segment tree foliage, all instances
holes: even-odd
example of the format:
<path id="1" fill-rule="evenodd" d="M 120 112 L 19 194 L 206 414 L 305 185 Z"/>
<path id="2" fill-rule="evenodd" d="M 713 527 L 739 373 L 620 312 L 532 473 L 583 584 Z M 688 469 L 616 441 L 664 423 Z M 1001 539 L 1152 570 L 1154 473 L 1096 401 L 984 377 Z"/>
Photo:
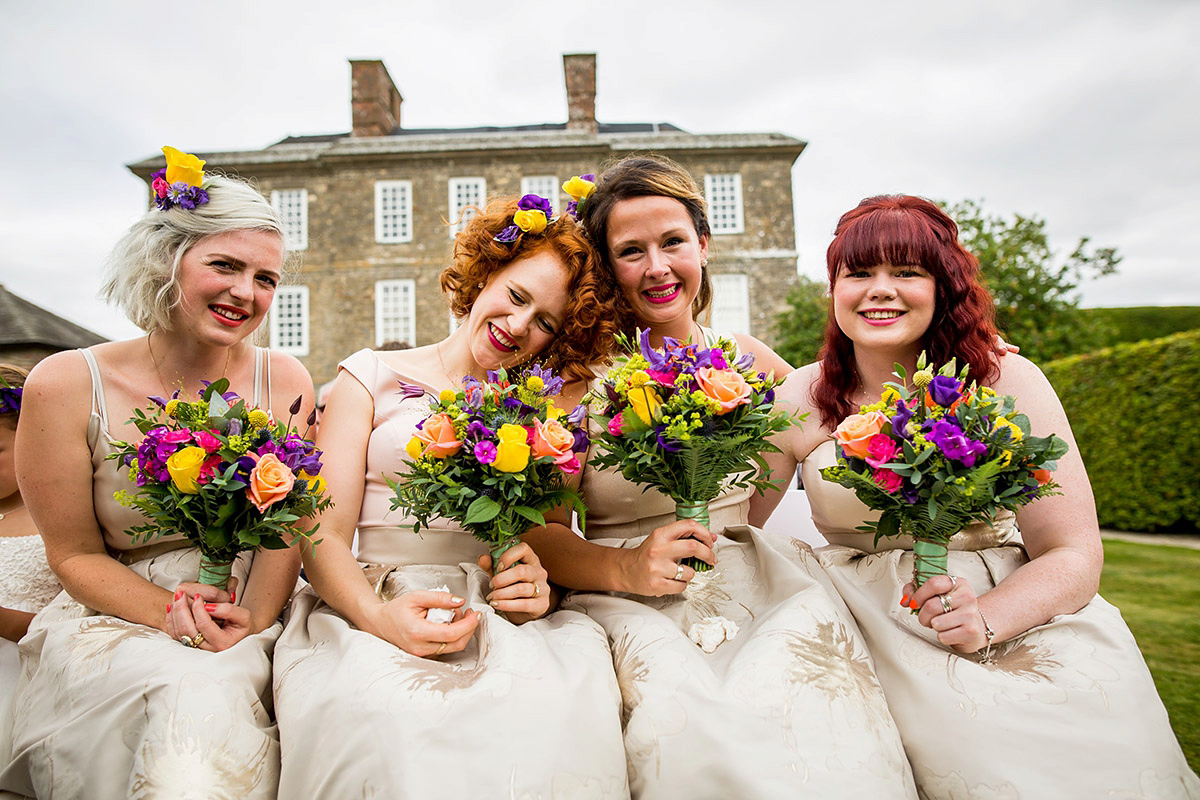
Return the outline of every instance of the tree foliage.
<path id="1" fill-rule="evenodd" d="M 828 320 L 829 300 L 827 289 L 823 283 L 800 275 L 787 296 L 787 308 L 777 316 L 775 321 L 776 351 L 793 366 L 800 366 L 815 361 L 823 341 L 824 331 Z"/>
<path id="2" fill-rule="evenodd" d="M 1022 354 L 1038 362 L 1089 351 L 1105 345 L 1111 333 L 1102 326 L 1080 325 L 1074 311 L 1079 305 L 1079 287 L 1084 281 L 1114 273 L 1121 258 L 1114 248 L 1091 247 L 1089 237 L 1082 237 L 1069 255 L 1062 259 L 1051 249 L 1044 219 L 1036 215 L 1016 214 L 1010 219 L 986 212 L 978 202 L 970 199 L 952 204 L 941 203 L 949 215 L 958 223 L 961 243 L 979 259 L 984 280 L 995 301 L 998 327 L 1007 340 L 1020 346 Z"/>

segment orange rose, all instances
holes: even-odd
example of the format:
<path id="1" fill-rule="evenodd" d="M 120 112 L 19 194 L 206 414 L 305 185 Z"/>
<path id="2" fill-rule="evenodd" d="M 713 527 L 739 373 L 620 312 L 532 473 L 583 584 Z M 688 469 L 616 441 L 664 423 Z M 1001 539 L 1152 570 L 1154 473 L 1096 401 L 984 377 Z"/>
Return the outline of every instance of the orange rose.
<path id="1" fill-rule="evenodd" d="M 425 445 L 424 455 L 435 458 L 444 458 L 457 452 L 462 447 L 462 442 L 456 439 L 452 420 L 446 413 L 440 413 L 431 416 L 425 420 L 421 428 L 415 432 L 415 437 Z"/>
<path id="2" fill-rule="evenodd" d="M 842 447 L 847 456 L 866 459 L 868 452 L 868 441 L 875 435 L 881 432 L 883 425 L 887 422 L 887 418 L 881 411 L 873 411 L 866 414 L 855 414 L 844 419 L 834 431 L 834 437 Z"/>
<path id="3" fill-rule="evenodd" d="M 751 388 L 739 372 L 728 369 L 720 370 L 710 367 L 704 367 L 696 371 L 695 375 L 698 385 L 705 395 L 719 404 L 720 409 L 719 414 L 727 413 L 739 405 L 748 403 L 752 392 Z"/>
<path id="4" fill-rule="evenodd" d="M 269 453 L 259 458 L 249 477 L 249 485 L 246 490 L 247 497 L 258 510 L 265 513 L 268 507 L 286 497 L 294 485 L 295 475 L 274 453 Z"/>
<path id="5" fill-rule="evenodd" d="M 1050 471 L 1043 469 L 1035 469 L 1033 472 L 1033 476 L 1040 486 L 1044 486 L 1051 481 L 1052 475 Z"/>
<path id="6" fill-rule="evenodd" d="M 552 457 L 556 464 L 560 464 L 570 460 L 573 456 L 573 448 L 575 437 L 560 423 L 554 419 L 548 420 L 545 424 L 535 418 L 533 436 L 532 453 L 535 458 L 546 456 Z"/>

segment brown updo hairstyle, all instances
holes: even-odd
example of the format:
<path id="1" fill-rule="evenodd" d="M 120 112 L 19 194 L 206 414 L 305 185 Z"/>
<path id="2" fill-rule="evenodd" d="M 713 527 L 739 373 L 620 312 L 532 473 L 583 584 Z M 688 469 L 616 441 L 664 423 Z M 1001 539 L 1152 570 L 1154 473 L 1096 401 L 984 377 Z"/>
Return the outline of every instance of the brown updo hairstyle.
<path id="1" fill-rule="evenodd" d="M 23 368 L 8 364 L 0 364 L 0 388 L 7 387 L 13 389 L 23 388 L 28 372 Z M 15 430 L 20 414 L 19 408 L 14 411 L 5 411 L 0 414 L 0 424 L 4 424 Z"/>
<path id="2" fill-rule="evenodd" d="M 573 218 L 564 214 L 553 220 L 541 234 L 524 233 L 514 242 L 498 242 L 493 238 L 513 223 L 513 216 L 518 209 L 518 198 L 506 198 L 492 201 L 468 221 L 464 230 L 455 236 L 452 264 L 440 275 L 440 286 L 449 298 L 451 313 L 465 318 L 489 278 L 512 262 L 546 251 L 555 253 L 564 265 L 568 276 L 567 303 L 563 313 L 562 325 L 547 348 L 533 359 L 569 380 L 589 380 L 596 376 L 591 366 L 608 362 L 614 349 L 617 326 L 615 302 L 617 291 L 610 272 L 601 267 L 598 254 Z"/>
<path id="3" fill-rule="evenodd" d="M 996 336 L 994 301 L 981 283 L 979 261 L 958 242 L 958 226 L 940 207 L 924 198 L 905 195 L 868 197 L 840 218 L 826 256 L 831 292 L 841 268 L 869 268 L 883 263 L 920 266 L 933 277 L 935 285 L 935 307 L 933 317 L 920 345 L 935 366 L 956 358 L 959 365 L 969 364 L 968 379 L 982 384 L 999 373 L 994 347 Z M 854 345 L 836 323 L 831 305 L 821 356 L 821 375 L 811 392 L 825 426 L 831 429 L 856 410 L 848 400 L 860 385 L 854 362 Z"/>
<path id="4" fill-rule="evenodd" d="M 666 156 L 628 156 L 605 168 L 595 181 L 595 190 L 584 204 L 580 221 L 591 240 L 599 251 L 609 272 L 613 272 L 608 245 L 608 226 L 611 213 L 618 202 L 632 198 L 654 196 L 673 198 L 683 205 L 699 238 L 712 239 L 704 198 L 691 174 L 683 167 Z M 699 317 L 711 303 L 713 290 L 709 270 L 706 264 L 701 270 L 701 285 L 692 307 L 693 317 Z M 623 313 L 623 329 L 631 332 L 636 325 L 636 319 L 629 308 L 623 294 L 619 293 L 620 309 Z"/>

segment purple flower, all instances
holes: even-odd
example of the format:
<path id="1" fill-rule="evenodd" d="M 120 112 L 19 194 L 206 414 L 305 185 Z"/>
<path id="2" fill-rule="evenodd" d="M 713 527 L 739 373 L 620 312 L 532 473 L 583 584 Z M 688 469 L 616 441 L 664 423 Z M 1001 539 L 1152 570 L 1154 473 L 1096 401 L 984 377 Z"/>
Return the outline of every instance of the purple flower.
<path id="1" fill-rule="evenodd" d="M 903 399 L 897 400 L 896 409 L 891 420 L 893 434 L 902 439 L 910 441 L 910 436 L 907 431 L 907 426 L 914 414 L 913 410 L 909 409 Z"/>
<path id="2" fill-rule="evenodd" d="M 958 380 L 949 376 L 938 375 L 934 377 L 928 388 L 930 394 L 935 403 L 947 408 L 961 397 L 959 389 L 961 384 Z"/>
<path id="3" fill-rule="evenodd" d="M 495 436 L 495 432 L 478 420 L 472 420 L 468 425 L 465 434 L 466 438 L 479 439 L 491 438 Z"/>
<path id="4" fill-rule="evenodd" d="M 669 371 L 668 361 L 665 355 L 652 348 L 649 342 L 650 333 L 649 329 L 643 329 L 639 335 L 639 342 L 640 352 L 649 364 L 650 369 L 661 372 Z M 668 337 L 664 337 L 664 347 L 669 342 L 676 342 Z"/>
<path id="5" fill-rule="evenodd" d="M 510 243 L 516 241 L 521 233 L 520 229 L 515 225 L 508 225 L 500 233 L 493 237 L 494 241 L 502 243 Z"/>
<path id="6" fill-rule="evenodd" d="M 227 432 L 228 436 L 236 436 L 241 434 L 242 430 L 242 424 L 240 419 L 233 418 L 229 420 L 229 428 Z"/>
<path id="7" fill-rule="evenodd" d="M 549 200 L 535 194 L 526 194 L 519 199 L 517 207 L 521 210 L 537 210 L 542 212 L 548 220 L 553 216 L 552 207 Z"/>
<path id="8" fill-rule="evenodd" d="M 20 411 L 23 391 L 22 387 L 16 387 L 0 386 L 0 413 L 8 413 Z"/>
<path id="9" fill-rule="evenodd" d="M 566 206 L 566 213 L 577 219 L 579 218 L 578 206 L 578 202 L 574 200 L 569 200 Z"/>
<path id="10" fill-rule="evenodd" d="M 678 452 L 682 449 L 682 445 L 678 442 L 664 436 L 662 431 L 659 431 L 656 435 L 657 443 L 660 448 L 666 452 L 673 453 Z"/>
<path id="11" fill-rule="evenodd" d="M 728 364 L 723 350 L 719 348 L 712 348 L 709 352 L 709 358 L 712 368 L 719 370 L 724 370 L 728 368 Z"/>
<path id="12" fill-rule="evenodd" d="M 484 440 L 476 443 L 473 449 L 473 453 L 479 462 L 486 465 L 494 462 L 497 455 L 497 448 L 495 443 L 489 440 Z"/>
<path id="13" fill-rule="evenodd" d="M 968 467 L 972 467 L 980 455 L 986 454 L 986 445 L 981 442 L 968 438 L 956 424 L 943 419 L 933 422 L 931 426 L 927 423 L 929 440 L 935 444 L 946 458 L 957 461 Z"/>
<path id="14" fill-rule="evenodd" d="M 739 370 L 744 370 L 749 368 L 754 364 L 755 358 L 754 354 L 749 352 L 740 356 L 735 363 L 735 368 Z"/>
<path id="15" fill-rule="evenodd" d="M 542 379 L 544 386 L 543 390 L 540 392 L 541 396 L 553 396 L 560 393 L 564 384 L 563 379 L 555 375 L 554 371 L 547 369 L 543 369 L 540 364 L 534 364 L 528 368 L 527 376 L 536 376 Z"/>
<path id="16" fill-rule="evenodd" d="M 402 396 L 401 403 L 405 400 L 421 398 L 425 395 L 425 391 L 422 387 L 412 384 L 405 383 L 404 381 L 397 381 L 400 387 Z"/>
<path id="17" fill-rule="evenodd" d="M 166 172 L 166 168 L 164 168 L 152 173 L 151 177 L 152 181 L 159 179 L 165 180 Z"/>
<path id="18" fill-rule="evenodd" d="M 588 416 L 588 407 L 583 404 L 579 404 L 570 412 L 566 418 L 568 424 L 574 426 L 580 426 Z"/>
<path id="19" fill-rule="evenodd" d="M 572 447 L 572 451 L 576 453 L 585 453 L 590 445 L 590 439 L 586 430 L 580 428 L 573 431 L 574 441 Z"/>

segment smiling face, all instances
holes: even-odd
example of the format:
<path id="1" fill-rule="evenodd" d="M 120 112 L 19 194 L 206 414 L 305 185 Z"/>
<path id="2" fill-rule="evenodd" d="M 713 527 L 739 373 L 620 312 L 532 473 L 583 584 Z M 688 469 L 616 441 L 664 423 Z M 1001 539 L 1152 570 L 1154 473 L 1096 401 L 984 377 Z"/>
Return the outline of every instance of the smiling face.
<path id="1" fill-rule="evenodd" d="M 568 301 L 567 289 L 568 273 L 561 259 L 553 250 L 544 249 L 512 262 L 491 275 L 475 300 L 464 323 L 472 356 L 477 364 L 484 369 L 506 367 L 529 358 L 536 358 L 550 343 L 562 326 L 563 317 Z"/>
<path id="2" fill-rule="evenodd" d="M 685 338 L 691 334 L 692 304 L 700 290 L 702 279 L 702 263 L 707 257 L 708 237 L 700 238 L 684 205 L 674 198 L 659 196 L 643 196 L 621 200 L 614 205 L 608 221 L 607 240 L 609 258 L 622 292 L 642 325 L 650 326 L 655 333 Z"/>
<path id="3" fill-rule="evenodd" d="M 936 303 L 936 285 L 932 276 L 920 266 L 884 264 L 868 267 L 839 269 L 832 291 L 834 315 L 839 328 L 859 347 L 881 348 L 916 355 L 932 321 Z"/>
<path id="4" fill-rule="evenodd" d="M 177 279 L 180 302 L 172 316 L 177 330 L 188 333 L 198 341 L 219 345 L 229 345 L 241 340 L 257 329 L 268 312 L 281 276 L 283 246 L 281 237 L 273 232 L 248 230 L 224 233 L 203 238 L 183 255 Z"/>

